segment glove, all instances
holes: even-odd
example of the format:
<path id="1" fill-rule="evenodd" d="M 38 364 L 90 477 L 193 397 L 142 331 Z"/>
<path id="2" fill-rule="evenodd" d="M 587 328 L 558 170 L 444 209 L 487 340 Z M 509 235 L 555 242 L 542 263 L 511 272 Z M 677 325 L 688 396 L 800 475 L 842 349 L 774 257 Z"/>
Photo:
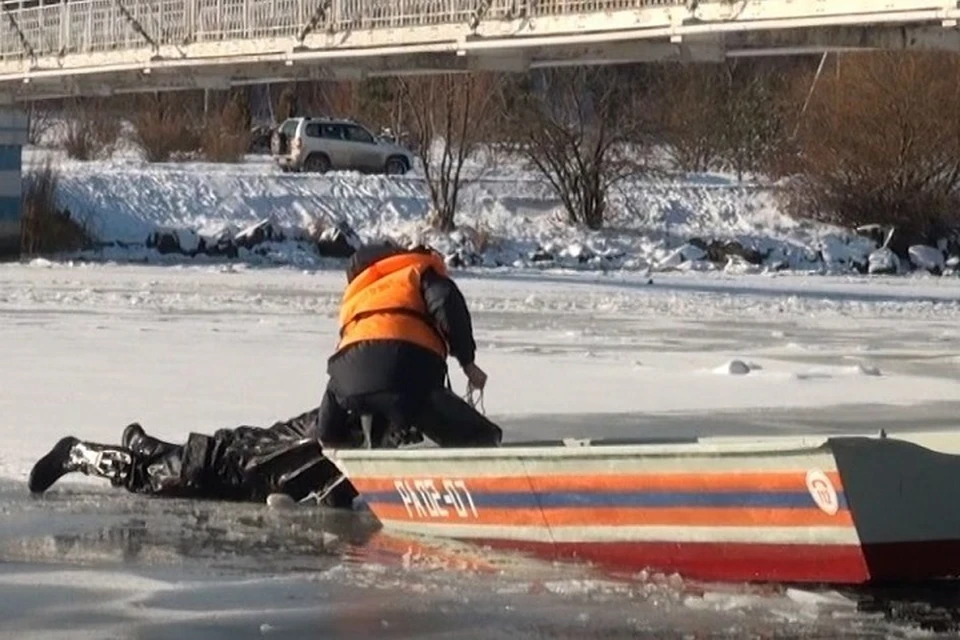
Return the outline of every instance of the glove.
<path id="1" fill-rule="evenodd" d="M 470 388 L 479 390 L 483 390 L 486 384 L 488 376 L 483 370 L 474 363 L 472 363 L 463 369 L 468 381 Z"/>

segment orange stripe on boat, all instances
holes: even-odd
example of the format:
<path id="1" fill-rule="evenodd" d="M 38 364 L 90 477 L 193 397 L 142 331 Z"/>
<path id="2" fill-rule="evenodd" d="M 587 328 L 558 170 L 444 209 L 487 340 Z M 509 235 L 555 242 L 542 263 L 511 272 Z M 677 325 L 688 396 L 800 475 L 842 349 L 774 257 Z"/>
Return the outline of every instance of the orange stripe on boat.
<path id="1" fill-rule="evenodd" d="M 450 479 L 462 480 L 467 483 L 470 490 L 478 492 L 524 492 L 533 490 L 539 493 L 555 491 L 749 491 L 754 492 L 796 490 L 806 491 L 806 470 L 785 472 L 725 473 L 603 474 L 579 475 L 491 476 L 435 476 L 406 473 L 391 477 L 373 476 L 352 477 L 351 481 L 359 491 L 371 493 L 395 490 L 395 480 L 430 480 L 439 486 Z M 838 471 L 825 472 L 837 491 L 842 491 L 842 483 Z"/>

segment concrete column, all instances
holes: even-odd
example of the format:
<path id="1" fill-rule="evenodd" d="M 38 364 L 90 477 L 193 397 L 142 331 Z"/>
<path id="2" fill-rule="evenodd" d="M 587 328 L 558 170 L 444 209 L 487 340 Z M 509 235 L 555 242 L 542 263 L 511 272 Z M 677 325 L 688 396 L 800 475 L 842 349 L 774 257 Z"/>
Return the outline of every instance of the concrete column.
<path id="1" fill-rule="evenodd" d="M 28 115 L 17 107 L 0 107 L 0 259 L 8 258 L 18 259 L 20 254 L 20 242 L 22 207 L 22 149 L 27 140 Z"/>

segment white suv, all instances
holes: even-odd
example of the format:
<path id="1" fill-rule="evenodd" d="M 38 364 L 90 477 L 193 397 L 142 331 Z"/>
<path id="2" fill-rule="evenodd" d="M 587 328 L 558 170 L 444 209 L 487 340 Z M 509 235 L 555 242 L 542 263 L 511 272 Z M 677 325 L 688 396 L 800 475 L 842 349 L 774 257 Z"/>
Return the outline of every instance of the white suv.
<path id="1" fill-rule="evenodd" d="M 271 153 L 283 171 L 325 172 L 332 170 L 354 170 L 369 173 L 403 174 L 410 170 L 414 162 L 413 155 L 408 149 L 373 135 L 369 130 L 353 121 L 342 119 L 298 117 L 287 119 L 274 133 L 271 140 Z"/>

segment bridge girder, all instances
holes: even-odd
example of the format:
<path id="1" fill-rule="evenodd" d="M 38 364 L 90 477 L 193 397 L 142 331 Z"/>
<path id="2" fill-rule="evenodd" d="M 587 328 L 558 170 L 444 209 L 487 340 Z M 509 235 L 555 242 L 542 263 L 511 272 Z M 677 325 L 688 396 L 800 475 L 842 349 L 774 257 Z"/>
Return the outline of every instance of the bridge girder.
<path id="1" fill-rule="evenodd" d="M 525 39 L 502 41 L 498 47 L 479 46 L 491 42 L 483 37 L 470 37 L 432 51 L 409 52 L 397 45 L 362 51 L 340 49 L 330 33 L 313 33 L 311 48 L 292 41 L 275 45 L 273 51 L 255 56 L 235 54 L 228 42 L 218 49 L 221 55 L 198 59 L 187 58 L 179 48 L 144 49 L 121 65 L 97 66 L 95 56 L 85 68 L 68 71 L 53 65 L 32 67 L 25 62 L 20 72 L 3 74 L 0 66 L 0 103 L 80 95 L 202 89 L 224 89 L 234 85 L 300 80 L 342 79 L 487 70 L 518 73 L 532 68 L 648 62 L 674 60 L 700 63 L 719 62 L 728 57 L 817 54 L 822 52 L 872 49 L 960 51 L 960 30 L 938 24 L 921 25 L 904 24 L 746 30 L 669 37 L 601 40 L 590 39 L 533 46 Z M 315 38 L 324 38 L 323 46 Z"/>

